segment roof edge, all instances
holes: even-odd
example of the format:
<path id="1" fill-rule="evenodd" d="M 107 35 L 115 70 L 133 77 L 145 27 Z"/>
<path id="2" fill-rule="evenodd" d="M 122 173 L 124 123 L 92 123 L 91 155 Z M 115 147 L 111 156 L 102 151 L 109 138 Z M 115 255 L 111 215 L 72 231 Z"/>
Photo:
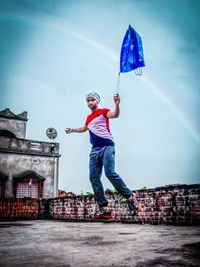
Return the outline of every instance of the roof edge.
<path id="1" fill-rule="evenodd" d="M 17 115 L 12 112 L 9 108 L 5 108 L 4 110 L 0 111 L 0 117 L 11 119 L 26 121 L 28 121 L 27 116 L 27 112 L 25 111 L 21 112 L 23 113 L 17 114 Z"/>

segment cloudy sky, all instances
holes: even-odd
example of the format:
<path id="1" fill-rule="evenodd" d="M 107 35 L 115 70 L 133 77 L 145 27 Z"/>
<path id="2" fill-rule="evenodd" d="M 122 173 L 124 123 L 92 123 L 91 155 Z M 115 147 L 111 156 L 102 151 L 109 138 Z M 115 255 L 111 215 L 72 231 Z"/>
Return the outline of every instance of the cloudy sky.
<path id="1" fill-rule="evenodd" d="M 155 187 L 168 184 L 187 183 L 200 183 L 200 85 L 199 81 L 200 63 L 200 21 L 199 17 L 200 5 L 199 0 L 82 0 L 65 0 L 61 1 L 49 0 L 0 0 L 0 109 L 10 108 L 16 115 L 24 111 L 28 111 L 27 139 L 47 141 L 46 132 L 47 127 L 54 127 L 58 132 L 57 140 L 60 144 L 59 188 L 68 191 L 78 193 L 92 190 L 88 178 L 88 155 L 91 149 L 88 133 L 66 135 L 64 131 L 66 127 L 79 127 L 83 125 L 89 112 L 85 102 L 85 94 L 90 91 L 96 91 L 102 96 L 101 107 L 114 108 L 113 95 L 116 89 L 121 44 L 129 23 L 142 36 L 146 66 L 141 77 L 137 77 L 133 72 L 121 74 L 120 90 L 121 100 L 121 117 L 111 121 L 111 130 L 115 140 L 116 148 L 116 169 L 130 188 Z M 113 188 L 103 174 L 102 178 L 105 188 Z"/>

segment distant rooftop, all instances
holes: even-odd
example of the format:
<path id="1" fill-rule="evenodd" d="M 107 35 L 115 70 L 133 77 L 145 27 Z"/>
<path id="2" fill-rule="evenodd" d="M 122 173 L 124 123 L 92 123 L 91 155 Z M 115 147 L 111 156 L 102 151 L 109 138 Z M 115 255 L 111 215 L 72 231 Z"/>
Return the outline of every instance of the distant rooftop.
<path id="1" fill-rule="evenodd" d="M 26 121 L 28 120 L 27 117 L 27 113 L 28 112 L 24 111 L 21 113 L 16 115 L 16 113 L 15 115 L 12 111 L 11 112 L 9 108 L 5 108 L 4 110 L 0 111 L 0 117 L 8 118 L 13 119 Z"/>

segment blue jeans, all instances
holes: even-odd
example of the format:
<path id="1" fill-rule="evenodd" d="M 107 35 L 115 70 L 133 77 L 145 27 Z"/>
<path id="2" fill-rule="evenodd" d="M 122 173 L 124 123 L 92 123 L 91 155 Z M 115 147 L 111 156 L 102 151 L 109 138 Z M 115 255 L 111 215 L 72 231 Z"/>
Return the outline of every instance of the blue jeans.
<path id="1" fill-rule="evenodd" d="M 103 186 L 101 181 L 102 169 L 104 167 L 105 174 L 106 176 L 115 188 L 117 191 L 119 193 L 126 198 L 129 198 L 132 193 L 132 191 L 127 187 L 122 179 L 115 171 L 115 150 L 114 146 L 106 146 L 102 147 L 96 147 L 92 148 L 90 155 L 90 161 L 89 165 L 90 175 L 90 182 L 91 182 L 95 197 L 95 199 L 100 207 L 108 206 L 108 202 L 105 197 Z"/>

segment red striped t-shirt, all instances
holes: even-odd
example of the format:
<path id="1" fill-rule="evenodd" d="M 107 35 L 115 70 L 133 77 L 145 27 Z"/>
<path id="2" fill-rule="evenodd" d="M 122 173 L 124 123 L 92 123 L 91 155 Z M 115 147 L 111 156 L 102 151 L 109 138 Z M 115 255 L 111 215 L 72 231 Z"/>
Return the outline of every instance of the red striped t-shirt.
<path id="1" fill-rule="evenodd" d="M 110 110 L 106 108 L 101 108 L 103 109 L 98 109 L 89 115 L 88 116 L 86 120 L 86 126 L 88 127 L 90 135 L 90 141 L 93 146 L 94 147 L 113 146 L 114 146 L 113 138 L 109 127 L 109 119 L 107 118 L 107 114 Z"/>

